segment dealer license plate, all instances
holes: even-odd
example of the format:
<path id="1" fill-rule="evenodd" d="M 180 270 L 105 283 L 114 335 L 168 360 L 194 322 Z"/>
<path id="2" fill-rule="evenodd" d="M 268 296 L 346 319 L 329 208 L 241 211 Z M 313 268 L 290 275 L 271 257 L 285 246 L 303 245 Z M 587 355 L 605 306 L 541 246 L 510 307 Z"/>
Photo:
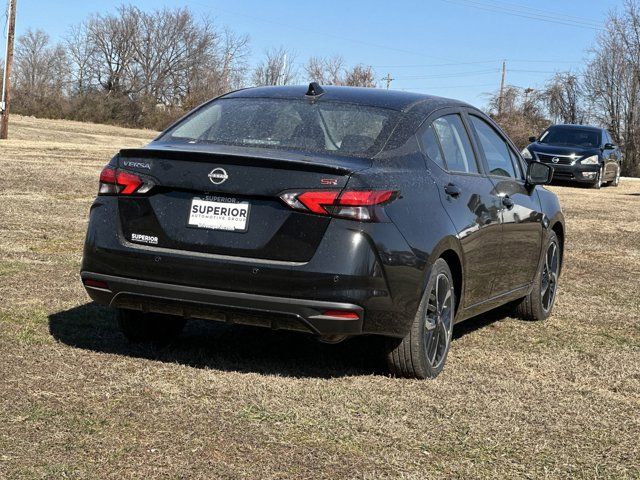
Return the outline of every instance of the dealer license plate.
<path id="1" fill-rule="evenodd" d="M 250 206 L 249 202 L 233 202 L 211 201 L 198 198 L 193 198 L 191 204 L 188 225 L 194 227 L 218 230 L 241 232 L 245 232 L 247 229 Z"/>

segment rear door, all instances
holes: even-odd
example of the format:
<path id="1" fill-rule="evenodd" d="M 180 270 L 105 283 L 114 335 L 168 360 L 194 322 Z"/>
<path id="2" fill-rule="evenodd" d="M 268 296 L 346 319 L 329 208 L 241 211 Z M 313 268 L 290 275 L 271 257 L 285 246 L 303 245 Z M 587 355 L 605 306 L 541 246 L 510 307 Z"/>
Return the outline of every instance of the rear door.
<path id="1" fill-rule="evenodd" d="M 500 216 L 502 224 L 503 238 L 500 272 L 493 285 L 493 296 L 506 293 L 531 282 L 536 274 L 541 247 L 543 215 L 536 190 L 525 185 L 525 175 L 523 163 L 508 139 L 490 121 L 474 111 L 469 111 L 468 116 L 478 148 L 481 153 L 485 168 L 493 185 L 493 194 L 500 198 Z"/>
<path id="2" fill-rule="evenodd" d="M 499 200 L 494 191 L 493 183 L 483 174 L 469 138 L 468 132 L 459 110 L 446 110 L 427 120 L 420 134 L 424 151 L 430 162 L 429 170 L 438 186 L 443 204 L 456 229 L 463 250 L 465 275 L 465 307 L 469 307 L 490 298 L 494 278 L 500 266 L 501 231 L 500 224 L 500 207 Z"/>
<path id="3" fill-rule="evenodd" d="M 296 262 L 308 261 L 314 253 L 331 219 L 297 211 L 284 204 L 279 195 L 288 190 L 343 189 L 351 173 L 370 166 L 370 160 L 344 157 L 329 157 L 292 152 L 271 152 L 259 149 L 242 149 L 219 146 L 209 146 L 207 151 L 203 151 L 203 146 L 184 146 L 178 148 L 122 150 L 119 160 L 119 169 L 135 173 L 153 186 L 144 194 L 122 195 L 118 197 L 120 223 L 124 239 L 128 242 L 184 251 L 210 253 L 233 256 Z"/>

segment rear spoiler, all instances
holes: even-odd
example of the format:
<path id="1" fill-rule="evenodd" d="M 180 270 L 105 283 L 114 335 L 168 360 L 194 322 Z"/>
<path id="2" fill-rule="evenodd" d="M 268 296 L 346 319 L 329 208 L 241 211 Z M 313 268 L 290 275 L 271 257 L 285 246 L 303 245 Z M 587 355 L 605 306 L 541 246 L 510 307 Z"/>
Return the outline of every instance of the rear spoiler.
<path id="1" fill-rule="evenodd" d="M 358 158 L 276 150 L 267 152 L 263 149 L 244 148 L 221 146 L 217 145 L 213 148 L 202 149 L 202 145 L 178 145 L 180 146 L 129 148 L 120 150 L 119 155 L 123 158 L 148 158 L 210 162 L 222 164 L 256 166 L 277 169 L 309 171 L 332 174 L 345 175 L 371 167 L 371 160 L 366 158 Z"/>

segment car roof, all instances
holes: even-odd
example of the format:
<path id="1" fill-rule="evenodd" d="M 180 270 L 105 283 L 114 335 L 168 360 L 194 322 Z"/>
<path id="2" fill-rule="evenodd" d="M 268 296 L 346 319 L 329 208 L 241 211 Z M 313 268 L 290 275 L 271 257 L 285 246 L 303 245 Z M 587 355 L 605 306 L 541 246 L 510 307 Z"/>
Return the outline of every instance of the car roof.
<path id="1" fill-rule="evenodd" d="M 325 93 L 318 97 L 318 101 L 342 102 L 382 108 L 387 108 L 407 112 L 419 105 L 421 113 L 429 113 L 440 108 L 462 106 L 471 107 L 463 102 L 457 100 L 417 93 L 413 92 L 390 90 L 375 88 L 336 86 L 321 86 Z M 294 86 L 275 86 L 255 87 L 243 89 L 224 95 L 224 98 L 263 98 L 286 99 L 304 99 L 308 89 L 308 85 L 296 85 Z"/>
<path id="2" fill-rule="evenodd" d="M 557 128 L 570 129 L 576 129 L 587 130 L 596 131 L 600 132 L 604 130 L 603 128 L 589 125 L 571 124 L 557 124 L 549 127 L 550 128 L 559 127 Z"/>

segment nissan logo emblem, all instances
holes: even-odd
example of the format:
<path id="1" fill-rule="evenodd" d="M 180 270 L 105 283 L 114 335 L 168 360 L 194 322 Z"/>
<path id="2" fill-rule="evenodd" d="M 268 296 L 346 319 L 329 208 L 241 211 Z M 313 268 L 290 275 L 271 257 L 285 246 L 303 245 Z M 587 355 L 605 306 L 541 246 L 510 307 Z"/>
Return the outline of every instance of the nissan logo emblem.
<path id="1" fill-rule="evenodd" d="M 211 182 L 216 185 L 222 184 L 224 182 L 229 178 L 227 172 L 222 168 L 214 168 L 208 175 L 208 177 Z"/>
<path id="2" fill-rule="evenodd" d="M 551 161 L 555 164 L 559 163 L 560 159 L 557 157 L 553 157 Z"/>

